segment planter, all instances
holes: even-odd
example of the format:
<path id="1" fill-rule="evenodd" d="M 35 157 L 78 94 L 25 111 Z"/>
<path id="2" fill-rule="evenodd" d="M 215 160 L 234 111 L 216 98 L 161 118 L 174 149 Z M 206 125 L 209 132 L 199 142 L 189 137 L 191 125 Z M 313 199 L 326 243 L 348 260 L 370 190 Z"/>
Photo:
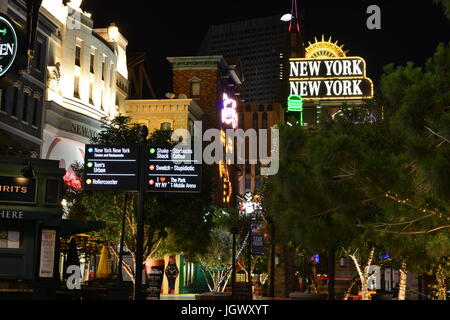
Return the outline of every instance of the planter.
<path id="1" fill-rule="evenodd" d="M 146 278 L 146 300 L 160 300 L 161 289 L 163 281 L 165 265 L 164 259 L 148 259 L 145 264 Z"/>
<path id="2" fill-rule="evenodd" d="M 124 301 L 129 300 L 132 292 L 133 287 L 132 283 L 118 283 L 113 285 L 108 288 L 108 294 L 107 298 L 108 300 L 119 301 Z"/>
<path id="3" fill-rule="evenodd" d="M 195 296 L 196 300 L 201 301 L 227 301 L 232 300 L 232 296 L 231 293 L 225 293 L 227 292 L 223 293 L 209 293 L 199 294 Z"/>
<path id="4" fill-rule="evenodd" d="M 393 294 L 375 294 L 374 296 L 373 294 L 371 300 L 379 300 L 377 301 L 384 300 L 393 300 L 394 296 Z"/>
<path id="5" fill-rule="evenodd" d="M 328 300 L 328 295 L 326 294 L 305 293 L 299 292 L 295 292 L 290 294 L 289 293 L 289 298 L 293 300 Z"/>

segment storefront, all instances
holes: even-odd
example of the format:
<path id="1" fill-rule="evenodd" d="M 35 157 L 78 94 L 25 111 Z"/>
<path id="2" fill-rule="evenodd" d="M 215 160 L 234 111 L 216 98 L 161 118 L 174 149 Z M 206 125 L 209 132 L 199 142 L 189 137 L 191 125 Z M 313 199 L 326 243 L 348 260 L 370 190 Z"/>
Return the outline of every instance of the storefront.
<path id="1" fill-rule="evenodd" d="M 11 157 L 0 157 L 0 299 L 16 297 L 39 299 L 51 299 L 56 297 L 56 291 L 59 284 L 59 241 L 60 237 L 83 232 L 94 231 L 101 228 L 102 224 L 98 222 L 62 220 L 63 211 L 61 204 L 63 193 L 63 177 L 65 173 L 65 169 L 60 169 L 58 161 Z"/>

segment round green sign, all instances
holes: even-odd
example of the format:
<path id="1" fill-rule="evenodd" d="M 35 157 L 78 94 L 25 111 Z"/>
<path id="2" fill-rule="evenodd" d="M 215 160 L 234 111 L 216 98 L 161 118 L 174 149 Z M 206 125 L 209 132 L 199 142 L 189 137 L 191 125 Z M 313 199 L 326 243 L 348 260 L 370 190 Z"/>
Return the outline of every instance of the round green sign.
<path id="1" fill-rule="evenodd" d="M 17 56 L 18 46 L 18 38 L 16 30 L 13 24 L 9 18 L 5 16 L 0 14 L 0 78 L 4 76 L 11 68 L 15 61 Z"/>

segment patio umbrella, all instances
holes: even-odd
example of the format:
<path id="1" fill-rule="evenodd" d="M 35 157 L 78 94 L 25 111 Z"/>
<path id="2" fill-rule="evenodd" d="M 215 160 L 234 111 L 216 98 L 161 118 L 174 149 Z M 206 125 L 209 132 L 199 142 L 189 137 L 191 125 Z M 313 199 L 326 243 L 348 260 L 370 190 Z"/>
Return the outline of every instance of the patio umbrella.
<path id="1" fill-rule="evenodd" d="M 103 245 L 99 263 L 96 274 L 96 278 L 99 279 L 103 279 L 108 278 L 111 272 L 110 271 L 108 260 L 108 251 L 107 246 Z"/>

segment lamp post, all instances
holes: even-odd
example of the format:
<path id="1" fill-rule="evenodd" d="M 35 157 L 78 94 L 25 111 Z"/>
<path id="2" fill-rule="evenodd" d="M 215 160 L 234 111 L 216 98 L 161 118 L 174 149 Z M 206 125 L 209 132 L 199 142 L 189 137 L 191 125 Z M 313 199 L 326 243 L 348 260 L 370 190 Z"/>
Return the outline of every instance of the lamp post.
<path id="1" fill-rule="evenodd" d="M 147 126 L 141 126 L 139 133 L 139 140 L 140 144 L 139 149 L 139 173 L 138 177 L 139 183 L 139 195 L 137 213 L 137 229 L 136 246 L 135 269 L 135 277 L 134 300 L 142 300 L 143 298 L 141 289 L 142 285 L 143 261 L 144 247 L 143 249 L 144 237 L 144 205 L 145 187 L 147 179 L 144 178 L 146 166 L 145 158 L 147 143 L 147 139 L 149 132 Z"/>
<path id="2" fill-rule="evenodd" d="M 272 216 L 268 216 L 268 221 L 270 225 L 270 233 L 271 233 L 270 237 L 271 241 L 270 258 L 270 277 L 269 296 L 273 298 L 275 297 L 275 269 L 276 261 L 275 238 L 275 227 L 274 220 Z"/>
<path id="3" fill-rule="evenodd" d="M 330 243 L 328 249 L 328 299 L 331 300 L 335 300 L 335 247 L 334 243 Z"/>
<path id="4" fill-rule="evenodd" d="M 232 235 L 232 292 L 233 296 L 235 295 L 234 288 L 235 288 L 236 278 L 236 237 L 239 232 L 239 228 L 237 227 L 232 227 L 230 231 L 231 231 Z"/>
<path id="5" fill-rule="evenodd" d="M 255 212 L 257 215 L 260 209 L 260 205 L 254 201 L 255 198 L 253 192 L 248 192 L 244 195 L 242 212 L 248 217 L 249 221 L 248 234 L 248 254 L 247 258 L 248 278 L 248 283 L 251 289 L 252 287 L 252 281 L 251 277 L 252 269 L 251 265 L 252 251 L 252 242 L 253 232 L 252 227 L 253 219 L 257 220 L 256 219 Z M 249 299 L 253 299 L 252 295 Z"/>

